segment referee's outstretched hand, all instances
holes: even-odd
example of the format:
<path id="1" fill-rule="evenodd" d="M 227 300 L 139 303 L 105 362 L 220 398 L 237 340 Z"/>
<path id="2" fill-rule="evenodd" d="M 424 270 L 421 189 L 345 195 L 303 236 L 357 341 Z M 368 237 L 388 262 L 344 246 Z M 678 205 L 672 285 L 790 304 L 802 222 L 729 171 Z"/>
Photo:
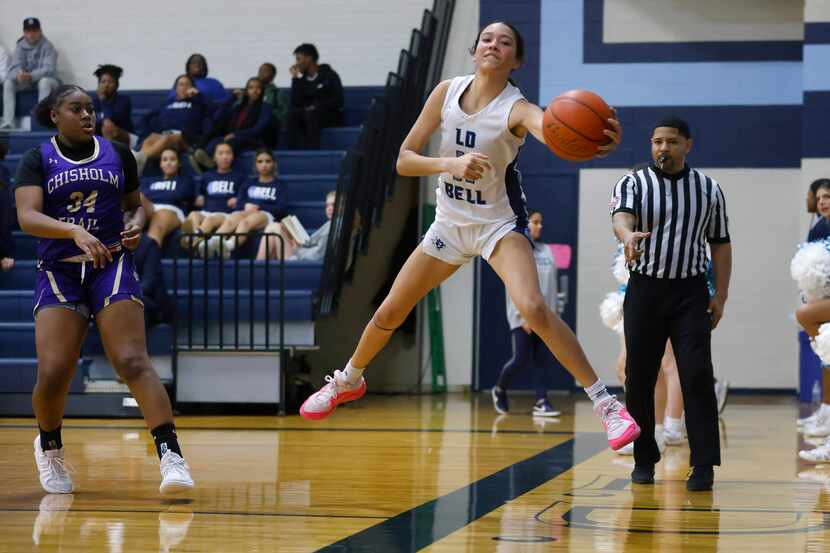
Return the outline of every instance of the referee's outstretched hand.
<path id="1" fill-rule="evenodd" d="M 641 240 L 649 237 L 651 232 L 631 232 L 626 238 L 624 242 L 624 251 L 626 262 L 630 263 L 639 259 L 643 252 L 640 246 Z"/>

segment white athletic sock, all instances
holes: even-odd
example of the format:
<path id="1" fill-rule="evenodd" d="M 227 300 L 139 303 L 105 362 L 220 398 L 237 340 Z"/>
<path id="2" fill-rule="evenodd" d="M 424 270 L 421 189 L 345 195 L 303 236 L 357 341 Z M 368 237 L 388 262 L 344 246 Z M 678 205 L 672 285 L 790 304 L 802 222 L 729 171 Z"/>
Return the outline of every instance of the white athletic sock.
<path id="1" fill-rule="evenodd" d="M 584 390 L 595 406 L 605 400 L 611 397 L 606 388 L 605 384 L 599 378 L 594 384 L 588 387 L 584 388 Z"/>
<path id="2" fill-rule="evenodd" d="M 682 419 L 677 419 L 666 416 L 664 422 L 665 429 L 671 432 L 676 433 L 682 433 L 683 429 Z"/>
<path id="3" fill-rule="evenodd" d="M 664 426 L 665 425 L 657 423 L 659 424 L 655 424 L 655 432 L 661 435 L 663 434 L 664 430 Z"/>
<path id="4" fill-rule="evenodd" d="M 232 252 L 235 248 L 236 244 L 236 240 L 232 237 L 230 238 L 224 239 L 224 249 L 228 251 L 228 252 Z"/>
<path id="5" fill-rule="evenodd" d="M 356 383 L 361 377 L 365 368 L 355 368 L 352 364 L 350 359 L 343 371 L 347 380 L 351 384 Z"/>

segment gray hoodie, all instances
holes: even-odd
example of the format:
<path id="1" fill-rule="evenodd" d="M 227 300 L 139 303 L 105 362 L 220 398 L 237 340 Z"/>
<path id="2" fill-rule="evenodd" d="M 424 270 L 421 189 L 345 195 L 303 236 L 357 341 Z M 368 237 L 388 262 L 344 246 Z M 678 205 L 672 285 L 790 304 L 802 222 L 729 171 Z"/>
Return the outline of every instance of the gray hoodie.
<path id="1" fill-rule="evenodd" d="M 45 77 L 57 78 L 56 71 L 57 52 L 51 42 L 44 36 L 34 45 L 29 44 L 24 38 L 19 39 L 16 46 L 9 69 L 8 78 L 15 80 L 22 70 L 32 73 L 32 81 L 37 81 Z"/>
<path id="2" fill-rule="evenodd" d="M 537 243 L 534 244 L 533 253 L 539 279 L 540 288 L 546 304 L 552 311 L 557 312 L 557 304 L 558 300 L 557 289 L 557 270 L 554 257 L 552 252 L 547 244 Z M 506 292 L 506 312 L 509 326 L 512 330 L 522 326 L 526 323 L 518 311 L 509 295 Z"/>

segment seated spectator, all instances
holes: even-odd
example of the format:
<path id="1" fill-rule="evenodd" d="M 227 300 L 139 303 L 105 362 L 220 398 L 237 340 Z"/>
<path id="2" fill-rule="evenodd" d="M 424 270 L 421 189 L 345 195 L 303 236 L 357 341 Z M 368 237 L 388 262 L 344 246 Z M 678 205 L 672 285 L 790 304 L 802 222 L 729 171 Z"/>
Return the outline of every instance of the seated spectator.
<path id="1" fill-rule="evenodd" d="M 180 174 L 180 164 L 178 154 L 175 149 L 167 149 L 162 152 L 160 164 L 164 177 L 156 178 L 142 179 L 140 188 L 148 226 L 147 235 L 161 248 L 166 237 L 178 229 L 185 220 L 184 212 L 190 208 L 194 196 L 192 179 L 188 176 Z"/>
<path id="2" fill-rule="evenodd" d="M 140 173 L 147 159 L 156 159 L 165 149 L 172 149 L 179 153 L 188 149 L 189 145 L 198 143 L 204 133 L 204 129 L 208 115 L 208 110 L 200 93 L 193 85 L 193 80 L 187 75 L 180 75 L 175 82 L 176 96 L 171 100 L 166 100 L 159 108 L 148 114 L 146 127 L 154 131 L 145 138 L 140 151 L 136 157 Z"/>
<path id="3" fill-rule="evenodd" d="M 187 59 L 185 72 L 193 81 L 194 85 L 203 96 L 206 104 L 211 114 L 212 114 L 229 103 L 232 97 L 231 93 L 227 91 L 222 83 L 218 80 L 208 76 L 208 67 L 206 58 L 202 54 L 194 53 Z M 175 87 L 168 93 L 168 100 L 172 100 L 178 95 Z"/>
<path id="4" fill-rule="evenodd" d="M 341 125 L 344 105 L 343 88 L 338 74 L 327 64 L 318 65 L 318 53 L 314 44 L 300 44 L 294 52 L 296 62 L 289 70 L 292 76 L 291 93 L 291 107 L 286 118 L 289 148 L 319 149 L 321 130 L 325 127 Z"/>
<path id="5" fill-rule="evenodd" d="M 818 217 L 815 223 L 809 231 L 807 241 L 810 242 L 818 240 L 822 240 L 830 236 L 830 179 L 822 178 L 813 182 L 810 189 L 813 193 L 815 208 Z M 808 210 L 809 212 L 811 200 L 808 194 Z"/>
<path id="6" fill-rule="evenodd" d="M 4 271 L 8 271 L 12 269 L 15 263 L 14 256 L 14 243 L 11 232 L 12 216 L 12 206 L 11 183 L 9 171 L 2 162 L 5 158 L 7 152 L 7 148 L 4 144 L 0 143 L 0 268 Z"/>
<path id="7" fill-rule="evenodd" d="M 271 110 L 269 104 L 264 104 L 262 98 L 263 86 L 259 78 L 253 77 L 248 80 L 244 94 L 237 103 L 222 110 L 216 119 L 210 132 L 205 135 L 194 154 L 194 158 L 202 167 L 213 168 L 215 164 L 212 158 L 215 146 L 221 142 L 230 144 L 236 156 L 244 151 L 263 147 L 266 130 L 271 117 Z"/>
<path id="8" fill-rule="evenodd" d="M 266 144 L 274 150 L 279 144 L 279 136 L 285 120 L 290 101 L 286 91 L 280 91 L 273 83 L 277 75 L 277 69 L 272 63 L 266 62 L 259 67 L 258 76 L 264 85 L 263 97 L 263 101 L 272 106 L 271 118 L 266 135 Z"/>
<path id="9" fill-rule="evenodd" d="M 217 230 L 215 236 L 208 240 L 207 255 L 211 258 L 219 252 L 223 258 L 228 258 L 234 250 L 245 243 L 250 232 L 262 230 L 269 224 L 280 220 L 286 215 L 287 197 L 285 188 L 277 179 L 277 167 L 271 150 L 263 148 L 256 151 L 255 166 L 257 176 L 248 177 L 238 194 L 237 210 L 228 216 Z M 234 233 L 240 236 L 231 236 L 224 239 L 218 235 Z"/>
<path id="10" fill-rule="evenodd" d="M 234 154 L 233 150 L 229 144 L 224 142 L 217 145 L 214 151 L 214 161 L 217 168 L 213 171 L 205 172 L 202 176 L 200 191 L 193 205 L 199 209 L 190 212 L 182 226 L 182 232 L 187 234 L 194 233 L 209 235 L 219 228 L 226 218 L 237 206 L 237 194 L 246 178 L 244 174 L 233 170 Z M 191 248 L 199 248 L 204 257 L 207 241 L 182 237 L 181 245 L 186 249 Z"/>
<path id="11" fill-rule="evenodd" d="M 134 147 L 138 137 L 133 134 L 132 113 L 131 101 L 128 95 L 118 95 L 119 82 L 123 72 L 123 68 L 110 64 L 99 65 L 94 74 L 98 79 L 98 85 L 96 93 L 93 97 L 93 104 L 96 114 L 96 133 L 108 140 L 119 142 L 129 147 Z"/>
<path id="12" fill-rule="evenodd" d="M 58 87 L 59 83 L 56 77 L 56 70 L 57 52 L 51 42 L 43 35 L 39 19 L 30 16 L 23 21 L 23 36 L 17 42 L 7 77 L 3 82 L 3 113 L 0 129 L 9 129 L 14 128 L 14 123 L 16 104 L 16 92 L 37 86 L 39 101 L 48 96 L 52 90 Z"/>
<path id="13" fill-rule="evenodd" d="M 279 222 L 270 223 L 264 230 L 265 233 L 276 233 L 281 235 L 284 240 L 286 260 L 322 261 L 324 259 L 335 205 L 336 191 L 331 191 L 326 194 L 325 207 L 325 213 L 327 221 L 314 232 L 305 243 L 298 244 L 291 235 Z M 257 255 L 257 260 L 272 259 L 280 259 L 281 241 L 274 238 L 262 237 Z"/>

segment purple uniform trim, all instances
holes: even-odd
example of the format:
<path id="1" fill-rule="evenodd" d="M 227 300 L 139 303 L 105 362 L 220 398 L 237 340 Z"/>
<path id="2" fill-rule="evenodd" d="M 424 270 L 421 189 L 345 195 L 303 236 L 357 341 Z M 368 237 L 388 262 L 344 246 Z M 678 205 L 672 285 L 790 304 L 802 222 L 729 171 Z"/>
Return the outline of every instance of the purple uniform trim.
<path id="1" fill-rule="evenodd" d="M 93 270 L 91 262 L 75 263 L 55 261 L 39 261 L 36 278 L 34 315 L 43 308 L 64 304 L 79 304 L 87 307 L 89 312 L 96 314 L 102 309 L 117 301 L 129 299 L 143 305 L 140 281 L 135 269 L 133 255 L 128 251 L 123 251 L 113 257 L 113 262 L 109 263 L 103 268 Z"/>

